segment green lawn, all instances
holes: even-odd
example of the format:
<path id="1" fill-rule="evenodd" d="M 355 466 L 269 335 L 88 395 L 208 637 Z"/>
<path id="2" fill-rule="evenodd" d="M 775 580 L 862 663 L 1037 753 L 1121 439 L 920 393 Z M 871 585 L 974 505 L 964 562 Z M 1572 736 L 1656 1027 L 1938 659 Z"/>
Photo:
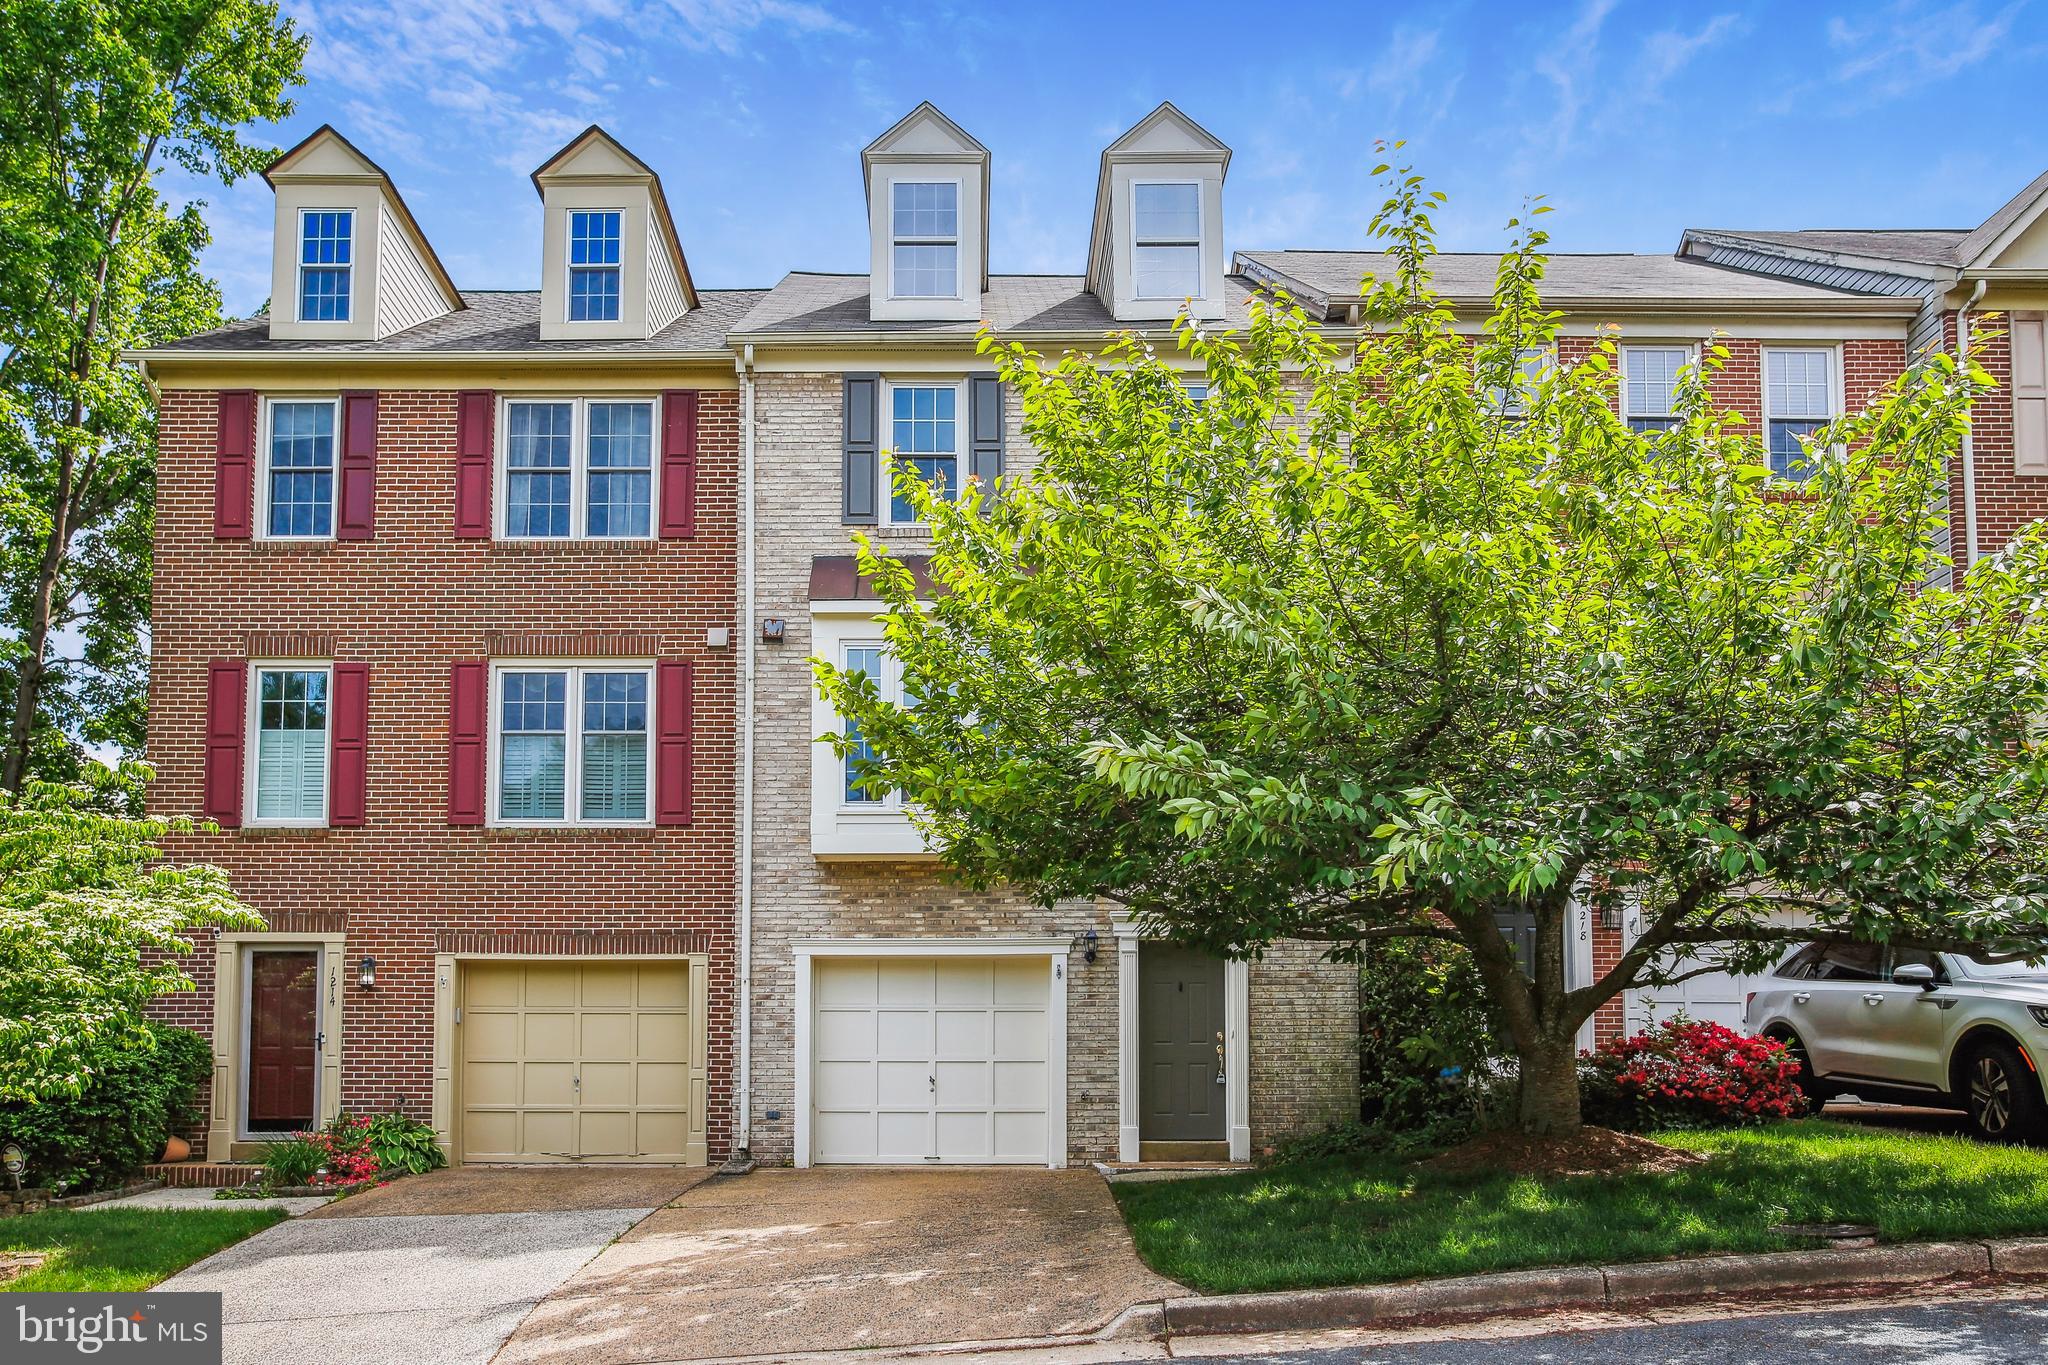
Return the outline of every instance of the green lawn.
<path id="1" fill-rule="evenodd" d="M 1155 1270 L 1200 1291 L 1240 1292 L 1378 1282 L 1549 1265 L 1611 1263 L 1802 1245 L 1771 1235 L 1772 1223 L 1837 1221 L 1874 1224 L 1888 1241 L 2048 1234 L 2048 1151 L 1987 1146 L 1962 1138 L 1875 1131 L 1819 1119 L 1741 1132 L 1660 1135 L 1660 1140 L 1714 1154 L 1709 1162 L 1675 1174 L 1598 1176 L 1546 1180 L 1497 1174 L 1445 1175 L 1418 1169 L 1411 1158 L 1368 1156 L 1310 1159 L 1231 1176 L 1113 1186 L 1142 1256 Z"/>
<path id="2" fill-rule="evenodd" d="M 165 1209 L 53 1210 L 0 1220 L 0 1250 L 55 1252 L 42 1266 L 0 1287 L 4 1291 L 132 1291 L 146 1288 L 194 1262 L 286 1218 L 279 1209 L 226 1207 L 219 1209 L 169 1210 Z"/>

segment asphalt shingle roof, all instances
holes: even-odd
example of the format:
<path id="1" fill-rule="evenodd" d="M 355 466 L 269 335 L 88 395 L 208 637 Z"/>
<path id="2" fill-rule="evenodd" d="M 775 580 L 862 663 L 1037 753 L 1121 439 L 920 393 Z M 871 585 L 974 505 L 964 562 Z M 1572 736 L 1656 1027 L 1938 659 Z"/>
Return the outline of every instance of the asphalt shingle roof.
<path id="1" fill-rule="evenodd" d="M 1610 254 L 1584 255 L 1550 255 L 1540 289 L 1545 299 L 1666 299 L 1707 302 L 1824 301 L 1854 297 L 1844 291 L 1720 268 L 1702 261 L 1666 255 Z M 1239 252 L 1239 257 L 1272 274 L 1285 277 L 1326 300 L 1359 298 L 1362 277 L 1388 278 L 1394 271 L 1388 256 L 1378 252 L 1291 250 Z M 1491 253 L 1444 253 L 1429 260 L 1432 288 L 1450 299 L 1491 297 L 1500 257 Z"/>
<path id="2" fill-rule="evenodd" d="M 700 305 L 659 332 L 644 339 L 542 341 L 539 331 L 540 292 L 536 291 L 463 291 L 466 308 L 378 340 L 271 339 L 267 317 L 246 319 L 153 348 L 161 352 L 192 351 L 352 353 L 516 352 L 613 353 L 722 350 L 731 327 L 766 295 L 766 290 L 700 290 Z"/>
<path id="3" fill-rule="evenodd" d="M 1932 265 L 1956 265 L 1959 247 L 1972 231 L 1968 229 L 1817 229 L 1795 230 L 1697 229 L 1711 235 L 1795 249 L 1802 252 L 1835 253 L 1884 260 Z"/>
<path id="4" fill-rule="evenodd" d="M 740 335 L 827 334 L 918 334 L 971 337 L 982 321 L 870 320 L 868 275 L 833 275 L 796 272 L 784 277 L 732 331 Z M 1117 322 L 1102 301 L 1087 291 L 1084 276 L 994 275 L 982 300 L 981 316 L 1000 333 L 1104 333 L 1131 325 Z M 1248 319 L 1247 306 L 1257 287 L 1239 275 L 1226 277 L 1224 326 L 1242 326 Z"/>

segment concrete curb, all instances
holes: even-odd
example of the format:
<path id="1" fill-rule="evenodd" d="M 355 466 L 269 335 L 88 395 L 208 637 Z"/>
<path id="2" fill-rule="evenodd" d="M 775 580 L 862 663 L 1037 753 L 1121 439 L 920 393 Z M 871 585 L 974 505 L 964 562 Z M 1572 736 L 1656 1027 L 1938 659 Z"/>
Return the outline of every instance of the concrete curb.
<path id="1" fill-rule="evenodd" d="M 1549 1309 L 1618 1307 L 1773 1290 L 1835 1289 L 1853 1286 L 1885 1286 L 1991 1275 L 2048 1275 L 2048 1238 L 1956 1243 L 1924 1243 L 1860 1249 L 1777 1252 L 1615 1266 L 1529 1270 L 1389 1285 L 1167 1299 L 1134 1305 L 1094 1336 L 1100 1341 L 1330 1329 L 1446 1315 L 1484 1316 Z"/>

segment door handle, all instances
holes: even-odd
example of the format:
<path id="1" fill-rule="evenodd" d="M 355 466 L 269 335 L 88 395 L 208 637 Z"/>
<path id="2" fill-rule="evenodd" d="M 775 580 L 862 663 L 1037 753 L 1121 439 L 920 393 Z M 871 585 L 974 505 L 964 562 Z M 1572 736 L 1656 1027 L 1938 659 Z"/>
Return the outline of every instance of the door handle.
<path id="1" fill-rule="evenodd" d="M 1864 1003 L 1869 1006 L 1877 1006 L 1883 1004 L 1885 998 L 1883 994 L 1879 993 L 1866 993 L 1862 997 Z"/>
<path id="2" fill-rule="evenodd" d="M 1215 1080 L 1217 1085 L 1223 1085 L 1227 1084 L 1225 1061 L 1225 1034 L 1219 1030 L 1216 1035 L 1215 1049 L 1218 1069 Z"/>
<path id="3" fill-rule="evenodd" d="M 1798 992 L 1793 994 L 1792 999 L 1794 1003 L 1802 1005 L 1809 1002 L 1811 995 L 1809 992 Z"/>
<path id="4" fill-rule="evenodd" d="M 324 1052 L 325 1044 L 325 1036 L 324 1031 L 316 1031 L 314 1045 L 316 1052 Z"/>

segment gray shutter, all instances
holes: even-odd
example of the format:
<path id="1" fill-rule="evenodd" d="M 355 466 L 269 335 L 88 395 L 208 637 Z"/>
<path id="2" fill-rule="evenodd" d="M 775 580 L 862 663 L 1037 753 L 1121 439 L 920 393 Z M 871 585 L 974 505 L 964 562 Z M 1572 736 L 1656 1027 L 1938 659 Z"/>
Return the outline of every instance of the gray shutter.
<path id="1" fill-rule="evenodd" d="M 878 468 L 878 411 L 880 382 L 878 374 L 849 374 L 844 377 L 843 464 L 843 523 L 874 525 L 878 520 L 877 488 Z"/>
<path id="2" fill-rule="evenodd" d="M 1000 379 L 993 375 L 975 375 L 970 377 L 971 440 L 969 474 L 980 481 L 985 495 L 994 491 L 997 479 L 1003 474 L 1004 446 L 1003 390 Z"/>

